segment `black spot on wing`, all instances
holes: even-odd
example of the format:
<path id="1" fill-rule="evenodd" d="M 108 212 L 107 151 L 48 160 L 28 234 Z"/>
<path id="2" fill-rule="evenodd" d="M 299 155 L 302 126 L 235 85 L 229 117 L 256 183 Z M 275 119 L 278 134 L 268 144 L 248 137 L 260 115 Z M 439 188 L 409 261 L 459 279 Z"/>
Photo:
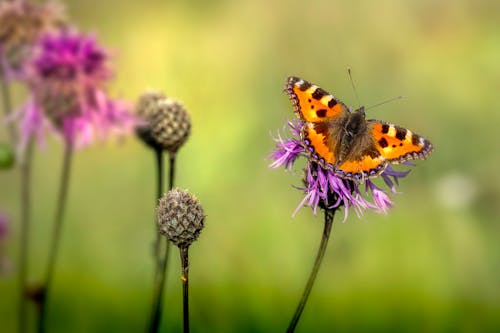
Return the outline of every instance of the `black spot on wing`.
<path id="1" fill-rule="evenodd" d="M 337 103 L 337 101 L 333 98 L 328 102 L 328 106 L 331 108 L 333 108 Z"/>
<path id="2" fill-rule="evenodd" d="M 319 87 L 313 92 L 312 97 L 317 100 L 321 100 L 325 95 L 328 95 L 328 93 L 324 90 L 321 88 Z"/>
<path id="3" fill-rule="evenodd" d="M 396 138 L 401 141 L 405 139 L 407 131 L 405 128 L 397 127 L 396 128 Z"/>
<path id="4" fill-rule="evenodd" d="M 301 91 L 305 91 L 310 88 L 312 84 L 307 81 L 304 80 L 302 84 L 298 86 Z"/>
<path id="5" fill-rule="evenodd" d="M 412 136 L 412 144 L 416 146 L 420 146 L 420 136 L 416 134 L 413 133 Z"/>
<path id="6" fill-rule="evenodd" d="M 321 109 L 316 111 L 316 115 L 321 118 L 325 117 L 327 112 L 327 110 L 325 109 Z"/>
<path id="7" fill-rule="evenodd" d="M 379 144 L 382 148 L 386 148 L 388 145 L 388 143 L 386 139 L 385 138 L 381 138 L 378 142 Z"/>
<path id="8" fill-rule="evenodd" d="M 390 125 L 386 124 L 383 124 L 382 127 L 382 132 L 383 134 L 387 134 L 389 131 Z"/>

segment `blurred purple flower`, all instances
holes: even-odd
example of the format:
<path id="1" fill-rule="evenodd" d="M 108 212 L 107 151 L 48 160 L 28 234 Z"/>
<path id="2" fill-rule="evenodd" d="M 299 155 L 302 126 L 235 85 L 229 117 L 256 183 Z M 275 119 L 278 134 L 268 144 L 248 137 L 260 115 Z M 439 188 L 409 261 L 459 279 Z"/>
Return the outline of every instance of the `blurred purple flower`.
<path id="1" fill-rule="evenodd" d="M 297 187 L 305 193 L 304 197 L 292 215 L 295 215 L 301 207 L 308 206 L 312 208 L 315 215 L 318 207 L 332 209 L 345 206 L 345 221 L 350 207 L 360 216 L 368 209 L 378 212 L 385 212 L 393 205 L 386 191 L 379 187 L 370 179 L 364 181 L 364 190 L 362 190 L 363 184 L 359 184 L 353 181 L 344 179 L 337 176 L 331 171 L 323 168 L 318 164 L 308 159 L 304 177 L 304 187 Z M 276 148 L 271 154 L 271 168 L 277 168 L 283 166 L 290 171 L 294 163 L 299 156 L 307 156 L 305 149 L 300 138 L 301 128 L 304 124 L 299 120 L 288 122 L 291 136 L 284 139 L 279 134 L 276 140 Z M 389 165 L 381 175 L 388 188 L 395 194 L 399 178 L 405 177 L 409 171 L 403 172 L 395 171 Z"/>
<path id="2" fill-rule="evenodd" d="M 26 80 L 31 92 L 31 96 L 26 104 L 18 114 L 20 121 L 21 146 L 25 145 L 30 137 L 35 136 L 39 142 L 43 142 L 43 127 L 49 127 L 54 132 L 61 134 L 65 141 L 77 147 L 84 146 L 92 142 L 95 137 L 103 138 L 111 132 L 126 133 L 131 131 L 136 122 L 136 117 L 127 111 L 130 105 L 126 102 L 109 98 L 104 91 L 105 85 L 113 75 L 109 65 L 109 53 L 98 44 L 94 38 L 74 31 L 62 31 L 41 36 L 34 48 L 34 55 L 30 62 Z"/>

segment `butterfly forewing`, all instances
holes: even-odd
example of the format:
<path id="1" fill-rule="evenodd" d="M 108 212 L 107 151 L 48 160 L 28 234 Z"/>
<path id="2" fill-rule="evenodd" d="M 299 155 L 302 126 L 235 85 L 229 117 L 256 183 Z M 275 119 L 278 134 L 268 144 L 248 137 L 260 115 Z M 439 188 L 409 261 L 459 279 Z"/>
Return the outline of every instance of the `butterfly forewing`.
<path id="1" fill-rule="evenodd" d="M 414 159 L 425 159 L 432 150 L 432 145 L 429 141 L 405 128 L 380 121 L 370 120 L 369 123 L 369 128 L 371 128 L 371 133 L 377 149 L 384 158 L 393 163 L 396 163 Z"/>
<path id="2" fill-rule="evenodd" d="M 306 121 L 311 122 L 318 122 L 326 120 L 330 118 L 336 117 L 348 112 L 347 107 L 333 96 L 321 88 L 297 77 L 289 77 L 285 89 L 294 106 L 297 116 Z"/>

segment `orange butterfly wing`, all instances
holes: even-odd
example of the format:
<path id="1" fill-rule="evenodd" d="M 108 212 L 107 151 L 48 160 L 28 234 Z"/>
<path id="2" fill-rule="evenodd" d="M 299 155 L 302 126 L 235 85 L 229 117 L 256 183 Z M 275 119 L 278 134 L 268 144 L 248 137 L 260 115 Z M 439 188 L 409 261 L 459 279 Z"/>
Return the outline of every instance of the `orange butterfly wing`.
<path id="1" fill-rule="evenodd" d="M 428 140 L 413 132 L 405 128 L 379 121 L 374 121 L 369 121 L 371 129 L 371 134 L 375 142 L 376 148 L 384 158 L 392 163 L 400 163 L 408 160 L 419 159 L 424 159 L 429 155 L 432 150 L 432 144 Z"/>
<path id="2" fill-rule="evenodd" d="M 342 115 L 348 113 L 348 109 L 343 103 L 321 88 L 304 80 L 297 77 L 289 77 L 285 89 L 285 91 L 291 100 L 294 106 L 295 112 L 299 118 L 309 122 L 320 122 L 333 117 L 337 117 Z"/>
<path id="3" fill-rule="evenodd" d="M 347 161 L 342 164 L 335 172 L 340 177 L 358 181 L 371 177 L 375 177 L 384 171 L 388 164 L 388 163 L 383 156 L 374 156 L 364 155 L 361 160 Z"/>
<path id="4" fill-rule="evenodd" d="M 323 122 L 306 124 L 302 130 L 302 139 L 310 153 L 312 159 L 320 163 L 323 167 L 332 169 L 335 162 L 335 158 L 334 153 L 337 142 L 332 139 L 331 131 L 327 124 Z"/>
<path id="5" fill-rule="evenodd" d="M 335 172 L 342 177 L 358 181 L 370 177 L 374 177 L 382 173 L 389 163 L 399 163 L 410 160 L 417 159 L 424 159 L 429 155 L 432 150 L 432 145 L 429 141 L 405 128 L 375 120 L 368 120 L 368 131 L 366 135 L 370 135 L 372 139 L 372 144 L 368 145 L 359 160 L 349 160 L 343 163 Z"/>

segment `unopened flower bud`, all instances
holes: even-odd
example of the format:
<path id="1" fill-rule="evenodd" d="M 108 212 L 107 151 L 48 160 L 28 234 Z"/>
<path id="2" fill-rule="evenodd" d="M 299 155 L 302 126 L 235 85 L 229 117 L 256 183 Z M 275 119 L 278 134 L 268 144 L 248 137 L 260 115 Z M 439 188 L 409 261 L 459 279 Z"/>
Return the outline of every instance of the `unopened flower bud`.
<path id="1" fill-rule="evenodd" d="M 163 94 L 156 92 L 150 92 L 141 97 L 137 107 L 137 113 L 143 121 L 136 129 L 138 136 L 147 144 L 155 148 L 159 148 L 167 151 L 173 154 L 184 144 L 190 134 L 191 124 L 189 115 L 183 106 L 178 102 L 170 98 L 166 98 Z"/>
<path id="2" fill-rule="evenodd" d="M 202 207 L 197 198 L 186 190 L 174 189 L 165 194 L 160 200 L 157 209 L 157 216 L 160 233 L 165 236 L 176 245 L 181 248 L 187 248 L 197 239 L 204 226 L 204 220 L 205 216 Z"/>
<path id="3" fill-rule="evenodd" d="M 166 98 L 164 94 L 158 91 L 148 91 L 141 95 L 138 102 L 136 106 L 136 113 L 140 120 L 140 121 L 136 127 L 136 133 L 139 138 L 145 143 L 150 146 L 154 148 L 161 148 L 152 136 L 152 121 L 154 113 L 157 112 L 158 107 L 157 106 L 158 101 Z"/>

